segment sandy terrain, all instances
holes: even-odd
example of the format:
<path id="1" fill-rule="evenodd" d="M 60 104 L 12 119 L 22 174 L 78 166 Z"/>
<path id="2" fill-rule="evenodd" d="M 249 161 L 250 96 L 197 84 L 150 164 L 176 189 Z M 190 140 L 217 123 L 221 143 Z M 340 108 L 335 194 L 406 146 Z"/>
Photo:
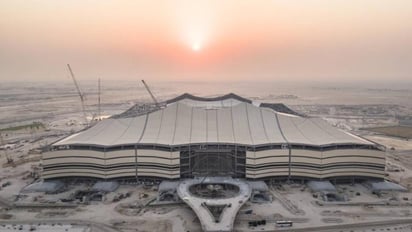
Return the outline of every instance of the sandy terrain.
<path id="1" fill-rule="evenodd" d="M 394 137 L 390 137 L 379 135 L 368 135 L 366 136 L 362 136 L 364 137 L 385 146 L 389 149 L 393 148 L 392 147 L 397 150 L 412 150 L 412 141 L 407 141 L 409 140 Z"/>
<path id="2" fill-rule="evenodd" d="M 189 83 L 176 85 L 163 84 L 153 87 L 155 95 L 162 100 L 187 92 L 204 96 L 211 96 L 229 92 L 235 92 L 258 101 L 283 102 L 295 110 L 308 115 L 322 117 L 339 128 L 352 131 L 387 147 L 387 166 L 399 171 L 388 171 L 388 178 L 411 189 L 412 183 L 412 142 L 406 140 L 378 135 L 357 129 L 369 126 L 395 125 L 401 117 L 410 115 L 412 111 L 410 100 L 412 92 L 401 89 L 385 90 L 377 88 L 367 88 L 345 87 L 338 89 L 324 87 L 292 87 L 276 85 L 262 85 L 252 89 L 250 83 L 233 85 L 228 91 L 228 86 L 207 84 L 201 86 Z M 35 220 L 40 221 L 48 219 L 59 220 L 87 220 L 103 223 L 114 227 L 120 231 L 200 231 L 200 223 L 191 209 L 184 205 L 143 206 L 156 196 L 156 191 L 133 185 L 121 185 L 116 192 L 107 194 L 103 202 L 93 202 L 66 209 L 41 208 L 21 208 L 9 209 L 8 203 L 23 203 L 56 202 L 60 199 L 69 197 L 74 191 L 88 188 L 87 184 L 70 185 L 68 190 L 59 194 L 48 194 L 30 193 L 14 202 L 21 189 L 34 180 L 30 175 L 41 162 L 36 161 L 21 164 L 15 167 L 0 167 L 0 185 L 10 180 L 11 184 L 0 190 L 0 218 L 11 217 L 3 220 Z M 235 223 L 235 231 L 263 231 L 278 230 L 273 223 L 278 220 L 292 220 L 296 229 L 300 228 L 370 222 L 379 222 L 385 220 L 412 219 L 411 202 L 412 192 L 388 194 L 380 198 L 361 185 L 339 185 L 344 194 L 348 194 L 351 203 L 356 202 L 363 203 L 357 206 L 334 205 L 319 206 L 309 190 L 302 185 L 295 185 L 284 185 L 282 189 L 270 188 L 275 200 L 266 204 L 254 204 L 248 201 L 240 211 Z M 46 129 L 40 130 L 8 131 L 4 142 L 18 146 L 6 152 L 16 161 L 32 158 L 39 154 L 28 154 L 37 148 L 51 143 L 85 127 L 81 107 L 71 82 L 62 85 L 34 85 L 30 88 L 22 88 L 12 83 L 1 87 L 0 111 L 5 112 L 0 115 L 1 128 L 39 121 L 46 125 Z M 114 83 L 105 86 L 102 97 L 104 115 L 118 114 L 136 103 L 150 100 L 144 88 L 134 83 Z M 372 228 L 365 227 L 358 229 L 351 228 L 346 230 L 346 226 L 328 231 L 380 231 L 384 230 L 409 231 L 411 227 L 405 222 L 387 226 L 377 225 Z M 96 98 L 95 83 L 81 84 L 87 94 L 87 113 L 90 118 L 96 111 Z M 391 198 L 395 199 L 401 206 L 364 206 L 368 203 L 387 201 Z M 268 224 L 251 229 L 247 222 L 254 219 L 266 219 Z M 112 201 L 117 194 L 131 192 L 130 197 L 117 202 Z M 0 151 L 0 165 L 7 163 L 4 151 Z M 253 210 L 252 214 L 244 214 L 247 209 Z M 361 196 L 356 196 L 354 192 L 359 192 Z M 0 231 L 7 231 L 2 229 L 0 221 Z M 148 194 L 143 199 L 142 194 Z M 293 210 L 286 205 L 292 205 Z M 98 229 L 92 231 L 104 231 Z"/>

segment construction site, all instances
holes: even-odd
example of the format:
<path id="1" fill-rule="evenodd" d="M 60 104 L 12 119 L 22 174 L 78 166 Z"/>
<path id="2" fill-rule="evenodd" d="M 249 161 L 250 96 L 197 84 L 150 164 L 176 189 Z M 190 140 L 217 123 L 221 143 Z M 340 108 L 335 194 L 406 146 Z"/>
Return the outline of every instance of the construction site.
<path id="1" fill-rule="evenodd" d="M 16 123 L 9 123 L 0 129 L 1 140 L 0 199 L 0 231 L 254 231 L 412 231 L 412 145 L 408 138 L 383 134 L 374 127 L 392 125 L 398 118 L 386 115 L 388 108 L 372 108 L 362 120 L 354 116 L 362 106 L 350 108 L 335 105 L 333 112 L 324 112 L 324 106 L 291 104 L 300 98 L 284 94 L 275 97 L 245 98 L 235 94 L 227 94 L 201 97 L 190 94 L 165 93 L 161 101 L 143 80 L 141 88 L 150 99 L 120 107 L 113 102 L 105 104 L 101 98 L 101 81 L 97 83 L 96 102 L 90 105 L 69 64 L 68 69 L 77 94 L 78 110 Z M 403 112 L 406 116 L 412 112 L 411 108 L 403 107 Z M 288 105 L 273 99 L 287 101 Z M 261 98 L 270 100 L 264 103 Z"/>

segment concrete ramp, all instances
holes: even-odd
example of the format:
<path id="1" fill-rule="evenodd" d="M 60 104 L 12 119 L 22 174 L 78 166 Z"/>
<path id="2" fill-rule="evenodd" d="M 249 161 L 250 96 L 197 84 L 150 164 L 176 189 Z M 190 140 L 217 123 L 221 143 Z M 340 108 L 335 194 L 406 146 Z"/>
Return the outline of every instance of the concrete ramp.
<path id="1" fill-rule="evenodd" d="M 251 188 L 247 183 L 242 181 L 224 177 L 204 177 L 202 178 L 196 178 L 182 181 L 179 185 L 177 191 L 179 197 L 192 208 L 201 222 L 202 230 L 207 232 L 222 231 L 233 231 L 233 227 L 234 221 L 239 210 L 242 206 L 251 196 Z M 225 188 L 229 188 L 230 194 L 225 195 Z M 210 191 L 210 196 L 205 195 L 205 191 Z M 196 194 L 197 189 L 204 194 Z"/>

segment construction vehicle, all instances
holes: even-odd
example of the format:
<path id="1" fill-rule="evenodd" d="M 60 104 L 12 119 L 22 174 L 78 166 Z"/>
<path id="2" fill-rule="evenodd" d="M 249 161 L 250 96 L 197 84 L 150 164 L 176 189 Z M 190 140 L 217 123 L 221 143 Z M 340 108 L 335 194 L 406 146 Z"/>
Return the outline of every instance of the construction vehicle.
<path id="1" fill-rule="evenodd" d="M 152 99 L 155 104 L 156 108 L 160 108 L 161 107 L 159 103 L 156 99 L 154 95 L 150 89 L 149 87 L 144 80 L 141 80 L 144 85 L 146 89 L 150 95 Z"/>
<path id="2" fill-rule="evenodd" d="M 85 106 L 85 97 L 81 90 L 79 85 L 71 68 L 70 64 L 67 64 L 68 69 L 75 86 L 78 94 L 79 96 L 81 101 L 81 105 L 84 118 L 86 125 L 87 128 L 89 125 L 89 124 L 86 113 Z"/>

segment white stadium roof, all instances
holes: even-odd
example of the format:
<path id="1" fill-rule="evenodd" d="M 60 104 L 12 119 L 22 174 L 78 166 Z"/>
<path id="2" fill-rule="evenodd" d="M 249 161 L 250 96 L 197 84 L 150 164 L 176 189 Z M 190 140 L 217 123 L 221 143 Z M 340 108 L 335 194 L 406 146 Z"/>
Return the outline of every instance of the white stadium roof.
<path id="1" fill-rule="evenodd" d="M 54 144 L 54 146 L 67 145 L 84 145 L 109 147 L 113 146 L 143 144 L 151 144 L 173 146 L 192 144 L 217 143 L 250 145 L 252 146 L 270 144 L 300 144 L 314 146 L 324 146 L 338 144 L 348 144 L 373 145 L 373 143 L 359 137 L 335 128 L 322 119 L 296 116 L 277 112 L 269 108 L 260 107 L 255 104 L 237 99 L 226 98 L 219 100 L 209 100 L 182 98 L 168 103 L 165 108 L 144 115 L 128 118 L 106 119 L 91 128 L 68 137 Z"/>

